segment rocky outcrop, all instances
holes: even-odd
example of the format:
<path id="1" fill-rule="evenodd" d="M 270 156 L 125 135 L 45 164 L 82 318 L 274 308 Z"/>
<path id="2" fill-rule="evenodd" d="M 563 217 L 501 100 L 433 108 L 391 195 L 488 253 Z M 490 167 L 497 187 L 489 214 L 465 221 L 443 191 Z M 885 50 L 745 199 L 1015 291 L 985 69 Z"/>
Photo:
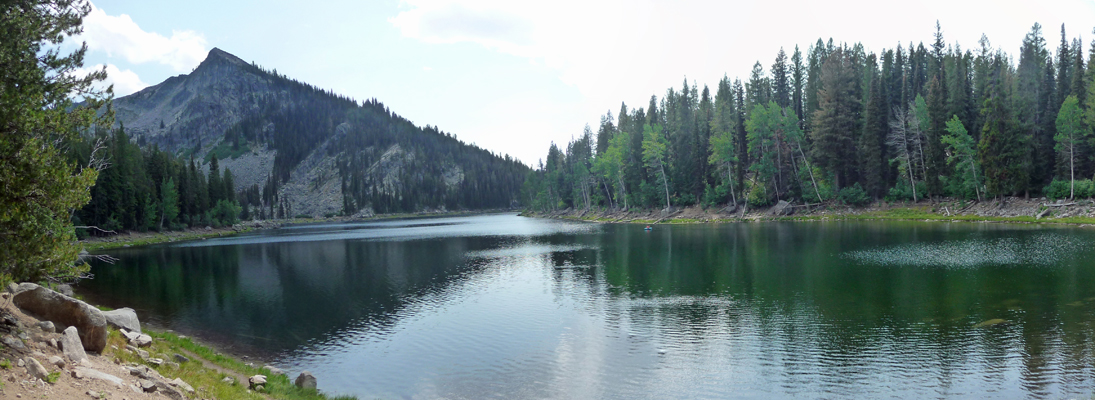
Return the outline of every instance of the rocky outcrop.
<path id="1" fill-rule="evenodd" d="M 134 310 L 128 307 L 109 311 L 102 312 L 108 324 L 118 329 L 125 329 L 131 331 L 141 333 L 140 323 Z"/>
<path id="2" fill-rule="evenodd" d="M 99 353 L 106 347 L 107 339 L 107 322 L 101 311 L 84 302 L 32 283 L 22 283 L 13 299 L 13 304 L 25 311 L 36 316 L 42 320 L 47 320 L 63 327 L 76 327 L 84 350 Z"/>

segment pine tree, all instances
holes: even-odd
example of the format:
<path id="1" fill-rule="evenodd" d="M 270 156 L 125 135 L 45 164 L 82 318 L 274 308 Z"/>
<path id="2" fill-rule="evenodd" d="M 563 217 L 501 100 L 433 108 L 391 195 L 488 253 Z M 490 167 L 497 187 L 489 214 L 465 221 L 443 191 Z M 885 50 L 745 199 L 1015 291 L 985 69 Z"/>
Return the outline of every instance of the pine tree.
<path id="1" fill-rule="evenodd" d="M 825 62 L 821 74 L 822 88 L 819 94 L 819 109 L 815 113 L 811 133 L 813 140 L 813 157 L 819 165 L 834 174 L 834 185 L 837 190 L 853 182 L 848 181 L 854 165 L 855 143 L 852 133 L 859 127 L 854 117 L 859 113 L 860 105 L 855 88 L 856 83 L 851 72 L 853 67 L 842 49 L 836 49 Z"/>
<path id="2" fill-rule="evenodd" d="M 1014 194 L 1026 190 L 1029 178 L 1029 153 L 1028 149 L 1029 141 L 1020 132 L 1016 122 L 1009 109 L 1001 83 L 996 81 L 992 94 L 986 101 L 982 113 L 985 118 L 985 124 L 982 129 L 981 139 L 978 145 L 978 154 L 984 174 L 987 194 L 995 196 Z M 1003 68 L 1003 61 L 999 59 L 994 61 L 997 69 Z"/>
<path id="3" fill-rule="evenodd" d="M 864 187 L 870 195 L 879 198 L 883 194 L 884 176 L 885 171 L 883 162 L 884 156 L 883 146 L 888 129 L 888 109 L 884 106 L 885 101 L 881 89 L 882 84 L 878 78 L 871 80 L 870 94 L 866 109 L 867 116 L 863 134 L 859 146 L 862 163 L 862 172 Z"/>
<path id="4" fill-rule="evenodd" d="M 946 102 L 946 92 L 945 87 L 941 82 L 942 75 L 938 75 L 929 82 L 928 111 L 930 123 L 927 130 L 925 152 L 927 176 L 926 180 L 929 198 L 943 195 L 940 176 L 947 175 L 943 145 L 941 138 L 946 132 L 947 111 Z"/>
<path id="5" fill-rule="evenodd" d="M 805 66 L 803 65 L 802 54 L 797 45 L 792 56 L 791 74 L 792 96 L 792 108 L 800 122 L 801 127 L 804 116 L 803 92 L 805 84 Z"/>
<path id="6" fill-rule="evenodd" d="M 776 58 L 771 68 L 771 83 L 773 95 L 772 99 L 781 107 L 789 107 L 791 104 L 791 99 L 792 91 L 790 81 L 790 72 L 787 63 L 787 57 L 782 47 L 778 53 Z"/>
<path id="7" fill-rule="evenodd" d="M 78 266 L 74 263 L 80 248 L 75 242 L 75 232 L 71 220 L 72 212 L 90 201 L 89 189 L 99 175 L 95 164 L 77 165 L 66 157 L 60 147 L 81 140 L 80 134 L 93 126 L 106 127 L 112 123 L 112 114 L 96 115 L 101 106 L 110 100 L 111 92 L 95 89 L 92 85 L 106 78 L 105 68 L 78 78 L 74 73 L 83 66 L 87 45 L 67 54 L 60 45 L 64 39 L 82 32 L 82 20 L 91 10 L 90 3 L 82 1 L 32 1 L 0 2 L 0 122 L 0 189 L 0 233 L 0 274 L 18 281 L 37 281 L 48 277 L 71 279 L 86 271 L 86 265 Z M 78 107 L 73 100 L 78 95 L 87 103 Z M 102 155 L 92 153 L 91 162 Z"/>
<path id="8" fill-rule="evenodd" d="M 1057 68 L 1055 105 L 1054 109 L 1059 109 L 1066 97 L 1071 94 L 1071 86 L 1072 80 L 1070 76 L 1072 66 L 1074 62 L 1067 38 L 1064 23 L 1061 26 L 1061 41 L 1057 51 Z"/>
<path id="9" fill-rule="evenodd" d="M 750 75 L 750 79 L 746 84 L 746 112 L 750 112 L 755 106 L 763 106 L 769 101 L 771 90 L 769 79 L 765 77 L 764 71 L 759 61 L 754 64 Z"/>

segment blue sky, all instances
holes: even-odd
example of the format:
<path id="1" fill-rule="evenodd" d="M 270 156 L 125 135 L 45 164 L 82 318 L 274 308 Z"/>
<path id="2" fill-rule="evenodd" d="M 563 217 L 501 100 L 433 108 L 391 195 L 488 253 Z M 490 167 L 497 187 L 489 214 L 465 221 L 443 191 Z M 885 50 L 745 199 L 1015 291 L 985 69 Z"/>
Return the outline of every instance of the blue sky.
<path id="1" fill-rule="evenodd" d="M 202 1 L 169 2 L 94 0 L 95 11 L 85 20 L 85 32 L 80 38 L 89 44 L 88 66 L 106 65 L 120 96 L 192 70 L 214 46 L 290 77 L 358 99 L 376 98 L 418 125 L 434 125 L 468 142 L 533 164 L 545 155 L 550 141 L 562 144 L 581 133 L 585 124 L 595 125 L 606 110 L 616 114 L 624 101 L 631 107 L 645 107 L 651 95 L 662 96 L 669 86 L 679 88 L 684 80 L 713 87 L 723 75 L 745 78 L 756 60 L 768 69 L 780 47 L 805 49 L 819 37 L 850 42 L 861 41 L 870 51 L 932 40 L 936 19 L 941 22 L 946 42 L 973 49 L 984 32 L 994 46 L 1016 55 L 1021 39 L 1035 22 L 1041 23 L 1050 51 L 1056 50 L 1063 22 L 1070 38 L 1082 36 L 1086 53 L 1095 23 L 1095 0 L 1019 1 L 797 1 L 767 2 L 562 0 L 536 3 L 504 0 L 302 1 Z"/>

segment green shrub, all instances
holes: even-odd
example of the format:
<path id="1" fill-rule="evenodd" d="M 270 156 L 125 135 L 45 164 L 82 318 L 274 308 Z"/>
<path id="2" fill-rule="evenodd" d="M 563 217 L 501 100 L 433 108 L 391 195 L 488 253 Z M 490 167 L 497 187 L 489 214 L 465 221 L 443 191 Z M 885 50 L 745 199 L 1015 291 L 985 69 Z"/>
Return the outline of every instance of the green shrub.
<path id="1" fill-rule="evenodd" d="M 237 202 L 224 200 L 223 199 L 218 201 L 216 205 L 210 210 L 209 215 L 211 222 L 216 225 L 224 225 L 229 226 L 238 222 L 238 218 L 241 212 L 241 207 Z"/>
<path id="2" fill-rule="evenodd" d="M 850 205 L 856 205 L 856 206 L 868 204 L 872 199 L 860 185 L 858 182 L 855 185 L 841 189 L 838 194 L 838 198 L 843 204 Z"/>
<path id="3" fill-rule="evenodd" d="M 1051 200 L 1053 200 L 1069 198 L 1070 194 L 1070 182 L 1061 180 L 1054 179 L 1052 182 L 1043 189 L 1043 194 Z"/>

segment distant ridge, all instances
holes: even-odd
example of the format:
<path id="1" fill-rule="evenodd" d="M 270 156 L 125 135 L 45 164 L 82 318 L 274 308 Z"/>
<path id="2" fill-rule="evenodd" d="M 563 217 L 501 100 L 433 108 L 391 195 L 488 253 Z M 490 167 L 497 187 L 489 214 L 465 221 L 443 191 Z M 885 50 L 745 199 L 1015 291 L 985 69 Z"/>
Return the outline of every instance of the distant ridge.
<path id="1" fill-rule="evenodd" d="M 215 47 L 190 74 L 178 75 L 130 95 L 115 99 L 116 121 L 141 147 L 153 146 L 203 162 L 216 155 L 222 168 L 233 170 L 237 190 L 251 189 L 263 193 L 261 207 L 283 206 L 294 214 L 319 216 L 331 214 L 367 215 L 377 213 L 512 207 L 517 204 L 518 193 L 528 168 L 519 162 L 464 143 L 432 127 L 421 128 L 393 113 L 376 99 L 360 102 L 268 71 Z"/>

